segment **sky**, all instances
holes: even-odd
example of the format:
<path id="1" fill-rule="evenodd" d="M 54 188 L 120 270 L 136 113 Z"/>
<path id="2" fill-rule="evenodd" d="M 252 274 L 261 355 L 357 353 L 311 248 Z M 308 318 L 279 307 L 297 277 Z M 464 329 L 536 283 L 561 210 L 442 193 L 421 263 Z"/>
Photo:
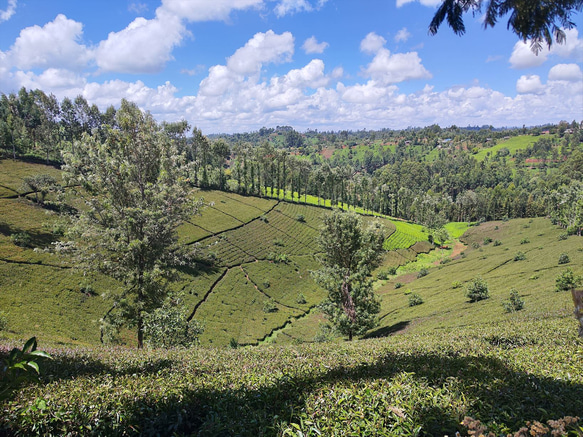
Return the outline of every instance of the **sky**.
<path id="1" fill-rule="evenodd" d="M 576 29 L 566 30 L 567 42 L 536 54 L 506 26 L 507 17 L 502 18 L 496 27 L 484 29 L 481 15 L 465 15 L 466 35 L 458 36 L 444 23 L 435 37 L 428 34 L 428 26 L 441 0 L 24 0 L 0 0 L 0 93 L 9 94 L 23 87 L 52 93 L 58 98 L 84 96 L 90 104 L 97 104 L 103 112 L 110 105 L 118 107 L 123 97 L 152 113 L 158 121 L 186 120 L 205 134 L 247 132 L 264 127 L 291 126 L 300 131 L 309 129 L 326 130 L 399 129 L 432 125 L 517 127 L 583 120 L 583 13 L 575 16 Z"/>

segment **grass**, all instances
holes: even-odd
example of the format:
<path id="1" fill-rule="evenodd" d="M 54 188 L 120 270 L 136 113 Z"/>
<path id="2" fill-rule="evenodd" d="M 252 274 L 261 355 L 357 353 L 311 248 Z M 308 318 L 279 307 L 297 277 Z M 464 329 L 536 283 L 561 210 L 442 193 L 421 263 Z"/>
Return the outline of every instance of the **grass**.
<path id="1" fill-rule="evenodd" d="M 478 153 L 473 156 L 479 161 L 483 161 L 489 153 L 493 156 L 495 155 L 497 151 L 503 148 L 507 148 L 512 156 L 517 150 L 525 149 L 535 143 L 541 137 L 526 135 L 522 135 L 518 136 L 512 137 L 510 139 L 500 142 L 492 147 L 480 149 Z"/>

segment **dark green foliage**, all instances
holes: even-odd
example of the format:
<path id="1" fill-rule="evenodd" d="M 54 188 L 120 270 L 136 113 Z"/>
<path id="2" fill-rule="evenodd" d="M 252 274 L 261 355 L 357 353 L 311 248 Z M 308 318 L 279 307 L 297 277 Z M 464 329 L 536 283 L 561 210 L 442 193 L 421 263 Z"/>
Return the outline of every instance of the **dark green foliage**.
<path id="1" fill-rule="evenodd" d="M 417 278 L 420 278 L 428 275 L 429 274 L 429 270 L 426 268 L 422 268 L 417 274 Z"/>
<path id="2" fill-rule="evenodd" d="M 471 302 L 475 302 L 489 298 L 489 291 L 487 282 L 480 277 L 478 277 L 473 279 L 466 285 L 465 290 L 465 295 Z"/>
<path id="3" fill-rule="evenodd" d="M 189 347 L 197 344 L 200 336 L 203 332 L 203 326 L 194 320 L 188 320 L 183 305 L 176 301 L 169 301 L 168 303 L 148 314 L 144 318 L 144 333 L 146 340 L 146 344 L 154 348 L 185 347 Z"/>
<path id="4" fill-rule="evenodd" d="M 495 240 L 493 244 L 493 246 L 497 247 L 498 246 L 502 245 L 502 242 L 499 240 Z"/>
<path id="5" fill-rule="evenodd" d="M 408 300 L 408 304 L 410 307 L 420 305 L 424 303 L 424 301 L 420 295 L 416 293 L 413 293 L 409 295 Z"/>
<path id="6" fill-rule="evenodd" d="M 510 290 L 510 295 L 508 300 L 503 302 L 503 306 L 506 312 L 513 312 L 518 311 L 524 308 L 524 300 L 520 296 L 519 292 L 514 288 Z"/>
<path id="7" fill-rule="evenodd" d="M 296 217 L 296 219 L 298 222 L 305 223 L 306 219 L 305 221 L 305 216 L 302 214 L 298 214 Z"/>
<path id="8" fill-rule="evenodd" d="M 395 290 L 396 289 L 400 289 L 399 288 L 403 287 L 404 284 L 400 282 L 396 282 L 394 285 Z"/>
<path id="9" fill-rule="evenodd" d="M 323 254 L 321 260 L 323 267 L 314 273 L 314 277 L 317 283 L 327 290 L 328 298 L 321 306 L 322 310 L 332 322 L 337 330 L 351 339 L 354 334 L 360 334 L 373 327 L 377 324 L 376 315 L 380 310 L 380 305 L 374 294 L 369 276 L 381 259 L 384 236 L 381 229 L 377 227 L 365 230 L 359 217 L 355 214 L 336 210 L 324 217 L 324 224 L 318 241 Z"/>
<path id="10" fill-rule="evenodd" d="M 484 237 L 483 245 L 487 245 L 493 241 L 492 238 L 488 237 L 486 237 L 485 239 Z"/>
<path id="11" fill-rule="evenodd" d="M 82 187 L 87 206 L 78 216 L 71 217 L 73 224 L 68 231 L 72 241 L 61 246 L 62 252 L 75 248 L 73 254 L 78 256 L 78 265 L 88 271 L 103 273 L 125 284 L 125 291 L 112 297 L 116 303 L 103 321 L 104 325 L 113 329 L 126 325 L 137 327 L 138 347 L 143 347 L 144 317 L 163 305 L 168 293 L 168 284 L 177 279 L 176 268 L 190 260 L 186 247 L 178 245 L 177 228 L 196 212 L 199 205 L 189 197 L 188 170 L 184 155 L 178 151 L 177 146 L 157 124 L 151 115 L 142 113 L 137 106 L 124 100 L 115 116 L 119 129 L 108 128 L 102 143 L 99 137 L 84 136 L 83 147 L 76 147 L 64 154 L 66 179 L 68 183 Z"/>
<path id="12" fill-rule="evenodd" d="M 520 244 L 526 244 L 530 243 L 530 239 L 528 238 L 523 238 L 520 242 Z"/>
<path id="13" fill-rule="evenodd" d="M 570 29 L 576 27 L 571 17 L 583 8 L 581 0 L 556 0 L 552 2 L 536 1 L 518 2 L 510 0 L 504 0 L 487 2 L 483 0 L 443 0 L 429 26 L 430 34 L 436 34 L 441 24 L 445 21 L 457 35 L 465 34 L 465 27 L 462 15 L 470 11 L 475 15 L 481 15 L 484 8 L 484 27 L 494 27 L 500 18 L 510 16 L 507 25 L 522 41 L 531 40 L 531 48 L 536 54 L 541 50 L 543 42 L 550 48 L 554 40 L 561 45 L 566 40 L 565 29 Z"/>
<path id="14" fill-rule="evenodd" d="M 526 259 L 526 254 L 524 252 L 520 251 L 519 251 L 515 254 L 514 259 L 514 261 L 521 261 Z"/>
<path id="15" fill-rule="evenodd" d="M 561 253 L 559 257 L 558 263 L 559 265 L 564 264 L 568 264 L 570 261 L 569 255 L 566 253 Z"/>
<path id="16" fill-rule="evenodd" d="M 567 268 L 557 276 L 555 281 L 556 285 L 555 289 L 557 292 L 564 291 L 569 291 L 574 288 L 580 285 L 583 281 L 583 277 L 575 274 L 571 268 Z"/>
<path id="17" fill-rule="evenodd" d="M 32 243 L 32 239 L 30 235 L 26 232 L 17 232 L 19 233 L 12 234 L 10 237 L 12 242 L 16 245 L 22 247 L 31 247 Z"/>
<path id="18" fill-rule="evenodd" d="M 296 303 L 303 305 L 307 303 L 307 301 L 305 295 L 303 293 L 299 293 L 297 299 L 296 298 Z"/>
<path id="19" fill-rule="evenodd" d="M 45 352 L 37 350 L 37 341 L 35 336 L 26 341 L 22 349 L 14 347 L 4 360 L 0 369 L 0 403 L 9 397 L 13 391 L 19 387 L 25 381 L 37 380 L 40 372 L 39 362 L 43 359 L 49 359 L 52 357 Z"/>

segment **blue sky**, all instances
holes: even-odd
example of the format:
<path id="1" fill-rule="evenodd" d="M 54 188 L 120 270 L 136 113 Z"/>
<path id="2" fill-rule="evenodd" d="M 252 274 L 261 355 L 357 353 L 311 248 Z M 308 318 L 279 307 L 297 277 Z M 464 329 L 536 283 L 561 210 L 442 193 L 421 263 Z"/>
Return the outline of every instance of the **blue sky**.
<path id="1" fill-rule="evenodd" d="M 497 27 L 484 30 L 479 16 L 465 16 L 467 33 L 459 38 L 444 24 L 436 36 L 428 36 L 427 27 L 440 0 L 4 0 L 0 0 L 0 91 L 7 94 L 24 87 L 55 94 L 59 99 L 81 95 L 104 110 L 109 105 L 118 106 L 122 98 L 130 99 L 162 121 L 187 120 L 207 134 L 240 132 L 288 124 L 299 130 L 407 128 L 434 124 L 466 126 L 471 125 L 517 126 L 583 119 L 583 20 L 580 13 L 575 19 L 578 29 L 567 30 L 567 44 L 546 48 L 537 56 L 507 28 L 503 18 Z"/>

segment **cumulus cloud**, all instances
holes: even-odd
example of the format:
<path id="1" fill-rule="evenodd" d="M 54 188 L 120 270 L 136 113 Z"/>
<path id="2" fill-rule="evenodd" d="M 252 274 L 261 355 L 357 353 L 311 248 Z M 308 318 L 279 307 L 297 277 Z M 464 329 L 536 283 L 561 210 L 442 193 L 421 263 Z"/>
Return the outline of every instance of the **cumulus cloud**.
<path id="1" fill-rule="evenodd" d="M 367 76 L 381 83 L 388 84 L 392 84 L 415 79 L 427 79 L 432 77 L 431 73 L 423 66 L 417 52 L 399 53 L 392 54 L 388 49 L 382 48 L 378 52 L 372 61 L 363 72 Z"/>
<path id="2" fill-rule="evenodd" d="M 285 32 L 281 34 L 277 34 L 271 30 L 264 33 L 260 32 L 255 34 L 245 45 L 237 50 L 227 61 L 227 65 L 230 70 L 236 73 L 245 75 L 258 72 L 263 64 L 268 63 L 278 63 L 290 61 L 294 51 L 294 40 L 293 35 L 289 32 Z"/>
<path id="3" fill-rule="evenodd" d="M 406 29 L 408 28 L 401 28 L 397 33 L 394 38 L 395 42 L 405 42 L 411 37 L 411 33 Z"/>
<path id="4" fill-rule="evenodd" d="M 0 23 L 8 20 L 13 16 L 16 11 L 17 4 L 17 0 L 8 0 L 8 2 L 6 10 L 0 10 Z"/>
<path id="5" fill-rule="evenodd" d="M 559 80 L 571 82 L 583 81 L 583 73 L 579 65 L 575 64 L 557 64 L 549 70 L 548 80 Z"/>
<path id="6" fill-rule="evenodd" d="M 365 53 L 374 54 L 380 50 L 386 44 L 386 39 L 379 35 L 374 32 L 370 32 L 360 43 L 360 50 Z"/>
<path id="7" fill-rule="evenodd" d="M 263 4 L 263 0 L 214 0 L 210 1 L 206 0 L 163 0 L 161 8 L 179 17 L 192 21 L 227 20 L 231 12 L 235 10 L 243 10 L 251 8 L 260 8 Z"/>
<path id="8" fill-rule="evenodd" d="M 579 62 L 583 61 L 583 40 L 579 38 L 578 30 L 574 28 L 565 30 L 566 40 L 564 44 L 554 43 L 549 51 L 548 46 L 543 46 L 542 50 L 536 55 L 531 49 L 531 42 L 529 39 L 526 43 L 522 41 L 518 41 L 515 45 L 509 60 L 512 68 L 521 69 L 534 67 L 542 65 L 548 59 L 550 55 L 556 55 L 563 58 L 576 58 Z"/>
<path id="9" fill-rule="evenodd" d="M 542 84 L 538 75 L 522 75 L 518 80 L 516 85 L 516 89 L 518 93 L 523 94 L 542 94 L 544 91 L 544 87 Z"/>
<path id="10" fill-rule="evenodd" d="M 311 38 L 306 39 L 302 47 L 306 54 L 320 54 L 324 52 L 324 50 L 330 45 L 326 42 L 319 43 L 318 42 L 315 36 L 309 37 Z"/>
<path id="11" fill-rule="evenodd" d="M 28 69 L 36 67 L 47 68 L 69 68 L 74 69 L 86 66 L 92 56 L 91 50 L 84 45 L 80 44 L 83 32 L 83 24 L 70 19 L 60 13 L 54 20 L 41 27 L 37 25 L 25 28 L 20 33 L 10 50 L 9 56 L 13 65 L 22 69 Z"/>
<path id="12" fill-rule="evenodd" d="M 161 70 L 167 61 L 173 59 L 171 53 L 175 46 L 179 45 L 182 40 L 188 33 L 180 19 L 174 15 L 167 13 L 159 8 L 154 19 L 148 20 L 142 17 L 138 17 L 124 29 L 118 32 L 111 32 L 106 40 L 101 41 L 96 51 L 96 61 L 99 68 L 104 71 L 111 71 L 127 73 L 153 73 Z"/>

